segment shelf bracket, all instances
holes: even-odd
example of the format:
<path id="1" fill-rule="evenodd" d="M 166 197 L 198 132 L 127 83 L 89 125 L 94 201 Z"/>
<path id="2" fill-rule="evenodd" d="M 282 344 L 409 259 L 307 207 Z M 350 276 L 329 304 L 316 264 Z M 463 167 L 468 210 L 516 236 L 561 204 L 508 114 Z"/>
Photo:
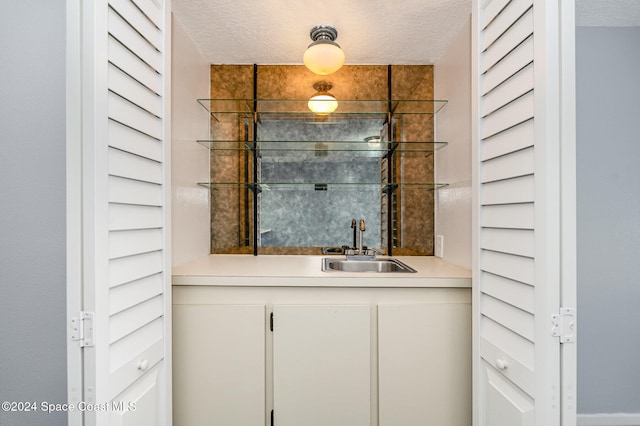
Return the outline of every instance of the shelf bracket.
<path id="1" fill-rule="evenodd" d="M 395 193 L 399 185 L 396 183 L 387 183 L 382 191 L 389 195 L 391 195 Z"/>

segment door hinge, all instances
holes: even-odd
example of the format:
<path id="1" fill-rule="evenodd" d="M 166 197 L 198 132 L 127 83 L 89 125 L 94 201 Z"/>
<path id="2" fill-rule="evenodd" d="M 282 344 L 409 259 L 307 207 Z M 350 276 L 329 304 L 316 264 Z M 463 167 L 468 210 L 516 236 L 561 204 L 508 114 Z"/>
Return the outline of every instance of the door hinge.
<path id="1" fill-rule="evenodd" d="M 560 308 L 560 313 L 552 315 L 551 319 L 552 325 L 552 336 L 560 338 L 560 343 L 575 343 L 576 325 L 576 308 Z"/>
<path id="2" fill-rule="evenodd" d="M 94 333 L 93 329 L 94 325 L 94 312 L 89 312 L 81 311 L 79 317 L 71 318 L 71 341 L 80 341 L 80 347 L 88 347 L 94 345 Z"/>
<path id="3" fill-rule="evenodd" d="M 272 311 L 270 314 L 270 331 L 272 331 L 273 333 L 274 327 L 274 316 Z"/>

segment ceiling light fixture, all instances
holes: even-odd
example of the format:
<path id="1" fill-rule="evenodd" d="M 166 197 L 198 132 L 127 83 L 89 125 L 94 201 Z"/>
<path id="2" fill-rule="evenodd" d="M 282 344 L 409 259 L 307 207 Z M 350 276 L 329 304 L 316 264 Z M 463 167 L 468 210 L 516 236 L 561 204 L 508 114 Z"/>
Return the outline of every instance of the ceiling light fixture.
<path id="1" fill-rule="evenodd" d="M 336 110 L 338 106 L 338 102 L 334 96 L 328 92 L 332 87 L 331 83 L 325 81 L 321 81 L 314 84 L 313 87 L 317 92 L 308 100 L 308 108 L 313 112 L 319 114 L 327 114 Z"/>
<path id="2" fill-rule="evenodd" d="M 314 73 L 321 75 L 326 75 L 331 74 L 337 71 L 344 65 L 345 59 L 345 55 L 338 44 L 334 41 L 337 39 L 338 33 L 334 27 L 327 25 L 320 25 L 312 28 L 310 32 L 310 36 L 313 41 L 308 47 L 304 54 L 303 59 L 305 66 Z"/>

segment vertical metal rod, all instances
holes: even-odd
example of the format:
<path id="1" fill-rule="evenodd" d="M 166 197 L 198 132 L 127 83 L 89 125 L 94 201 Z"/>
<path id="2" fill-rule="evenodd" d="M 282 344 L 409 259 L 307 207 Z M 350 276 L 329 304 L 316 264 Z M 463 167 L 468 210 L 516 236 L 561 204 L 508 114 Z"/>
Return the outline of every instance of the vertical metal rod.
<path id="1" fill-rule="evenodd" d="M 392 257 L 393 245 L 393 206 L 392 204 L 394 193 L 393 189 L 395 182 L 392 182 L 393 176 L 394 158 L 392 151 L 393 148 L 391 143 L 393 139 L 392 134 L 393 129 L 392 122 L 392 67 L 389 63 L 387 77 L 388 91 L 387 95 L 388 99 L 387 132 L 387 148 L 388 146 L 387 159 L 388 166 L 387 169 L 387 186 L 386 190 L 387 194 L 387 233 L 388 237 L 387 246 L 387 255 Z"/>
<path id="2" fill-rule="evenodd" d="M 253 251 L 254 256 L 258 256 L 258 195 L 259 191 L 258 182 L 258 173 L 257 166 L 258 168 L 257 135 L 258 126 L 257 119 L 257 108 L 258 104 L 257 97 L 258 69 L 257 64 L 253 64 L 253 130 L 252 134 L 253 144 Z"/>
<path id="3" fill-rule="evenodd" d="M 243 236 L 244 246 L 249 246 L 251 237 L 249 229 L 250 223 L 249 201 L 250 196 L 249 192 L 250 186 L 247 186 L 244 190 L 244 224 L 242 228 Z M 241 154 L 244 162 L 244 178 L 245 182 L 249 182 L 250 174 L 250 154 L 246 150 Z M 247 146 L 251 146 L 250 137 L 250 126 L 248 121 L 246 118 L 243 122 L 245 138 L 245 143 Z M 252 122 L 253 118 L 251 118 Z"/>

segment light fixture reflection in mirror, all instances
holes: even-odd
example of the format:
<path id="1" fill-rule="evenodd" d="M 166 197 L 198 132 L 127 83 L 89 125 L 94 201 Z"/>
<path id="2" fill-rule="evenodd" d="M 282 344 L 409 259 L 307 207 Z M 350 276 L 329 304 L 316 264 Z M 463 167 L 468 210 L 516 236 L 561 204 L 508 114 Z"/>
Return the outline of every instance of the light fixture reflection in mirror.
<path id="1" fill-rule="evenodd" d="M 313 85 L 313 87 L 317 92 L 308 100 L 308 108 L 313 112 L 317 114 L 328 114 L 335 111 L 338 107 L 338 102 L 334 96 L 328 92 L 332 88 L 331 84 L 325 81 L 321 81 Z"/>
<path id="2" fill-rule="evenodd" d="M 345 55 L 338 44 L 335 41 L 338 35 L 337 31 L 334 27 L 327 25 L 320 25 L 312 28 L 310 32 L 310 36 L 313 41 L 308 47 L 303 56 L 303 61 L 306 67 L 313 72 L 320 75 L 326 75 L 331 74 L 339 70 L 343 65 L 345 61 Z"/>
<path id="3" fill-rule="evenodd" d="M 364 139 L 364 141 L 368 144 L 370 148 L 375 149 L 380 148 L 381 146 L 381 137 L 379 136 L 369 136 Z"/>

